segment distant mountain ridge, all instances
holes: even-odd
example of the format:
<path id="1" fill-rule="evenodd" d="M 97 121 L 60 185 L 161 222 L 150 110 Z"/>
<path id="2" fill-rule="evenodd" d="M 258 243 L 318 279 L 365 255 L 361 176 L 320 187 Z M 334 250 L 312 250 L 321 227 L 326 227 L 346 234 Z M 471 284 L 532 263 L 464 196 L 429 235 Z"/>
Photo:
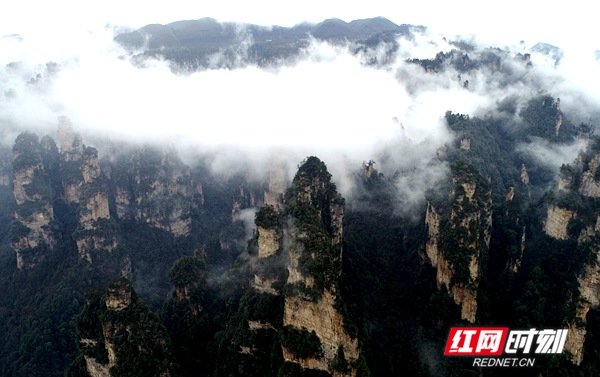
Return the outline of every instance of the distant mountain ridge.
<path id="1" fill-rule="evenodd" d="M 117 35 L 114 40 L 130 51 L 138 53 L 137 58 L 152 57 L 162 57 L 179 65 L 194 69 L 204 67 L 230 67 L 234 64 L 235 56 L 244 55 L 248 63 L 264 66 L 279 60 L 297 56 L 302 48 L 307 46 L 310 38 L 332 42 L 348 41 L 366 45 L 373 45 L 392 36 L 410 36 L 416 31 L 425 31 L 425 26 L 398 25 L 383 17 L 376 17 L 348 22 L 335 18 L 325 20 L 317 24 L 301 23 L 291 27 L 271 26 L 273 27 L 227 22 L 222 23 L 212 18 L 204 18 L 197 20 L 178 21 L 165 25 L 151 24 L 134 31 Z"/>

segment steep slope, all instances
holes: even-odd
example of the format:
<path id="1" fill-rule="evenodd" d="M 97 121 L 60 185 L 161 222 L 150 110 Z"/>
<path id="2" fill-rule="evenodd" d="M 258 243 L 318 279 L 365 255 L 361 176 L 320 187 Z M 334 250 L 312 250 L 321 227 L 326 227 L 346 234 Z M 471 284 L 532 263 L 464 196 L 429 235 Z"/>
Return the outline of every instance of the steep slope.
<path id="1" fill-rule="evenodd" d="M 63 117 L 59 119 L 58 138 L 60 146 L 59 173 L 62 189 L 62 199 L 66 204 L 77 208 L 77 228 L 73 234 L 80 257 L 92 263 L 92 255 L 93 251 L 109 252 L 115 250 L 118 244 L 115 231 L 116 223 L 111 217 L 109 209 L 109 199 L 107 182 L 100 169 L 97 149 L 85 146 L 80 135 L 74 132 L 72 124 L 69 119 Z"/>
<path id="2" fill-rule="evenodd" d="M 437 281 L 438 287 L 444 286 L 457 304 L 461 306 L 461 318 L 473 323 L 476 319 L 477 307 L 477 293 L 480 277 L 480 265 L 481 253 L 488 253 L 491 237 L 492 215 L 492 207 L 491 192 L 488 182 L 481 178 L 475 170 L 466 165 L 456 163 L 452 168 L 452 179 L 454 186 L 450 207 L 443 216 L 439 215 L 434 207 L 429 202 L 425 220 L 427 227 L 428 237 L 425 249 L 425 257 L 432 266 L 437 269 Z"/>
<path id="3" fill-rule="evenodd" d="M 175 376 L 176 367 L 169 339 L 166 330 L 156 315 L 140 300 L 127 279 L 121 278 L 111 283 L 102 295 L 95 294 L 89 298 L 83 311 L 78 319 L 79 342 L 83 357 L 72 368 L 74 374 L 97 376 Z M 81 364 L 85 364 L 85 373 L 84 371 Z"/>
<path id="4" fill-rule="evenodd" d="M 14 176 L 5 183 L 13 182 L 13 197 L 16 205 L 11 230 L 11 247 L 15 250 L 19 269 L 32 267 L 43 258 L 43 253 L 55 247 L 62 237 L 58 229 L 61 225 L 68 239 L 72 237 L 80 257 L 92 263 L 94 253 L 117 251 L 119 228 L 125 222 L 130 221 L 163 230 L 176 237 L 188 237 L 191 231 L 191 212 L 202 206 L 203 196 L 201 183 L 193 180 L 189 167 L 182 163 L 175 151 L 166 151 L 151 147 L 139 148 L 130 155 L 120 152 L 120 157 L 101 162 L 98 149 L 86 146 L 68 118 L 60 117 L 58 135 L 60 150 L 50 136 L 44 136 L 41 140 L 33 133 L 23 133 L 17 139 L 13 148 L 12 168 Z M 55 216 L 55 208 L 60 210 Z"/>
<path id="5" fill-rule="evenodd" d="M 355 376 L 365 372 L 366 366 L 359 364 L 360 355 L 356 330 L 349 324 L 347 311 L 339 289 L 342 258 L 342 242 L 343 200 L 337 192 L 324 163 L 315 157 L 309 157 L 301 165 L 284 197 L 281 193 L 281 171 L 275 165 L 265 197 L 271 202 L 256 213 L 257 235 L 249 250 L 251 262 L 234 274 L 248 279 L 240 295 L 239 306 L 231 312 L 225 330 L 215 336 L 220 345 L 218 374 L 249 375 L 314 375 Z M 226 365 L 237 359 L 239 363 L 235 371 Z"/>
<path id="6" fill-rule="evenodd" d="M 195 205 L 194 200 L 194 194 L 201 194 L 201 186 L 194 185 L 188 166 L 184 165 L 174 151 L 163 151 L 150 147 L 137 149 L 121 169 L 126 169 L 125 177 L 122 176 L 123 170 L 116 175 L 115 185 L 117 194 L 116 199 L 118 216 L 122 219 L 133 219 L 139 223 L 144 223 L 156 228 L 162 229 L 176 236 L 185 236 L 189 235 L 191 228 L 190 212 Z"/>
<path id="7" fill-rule="evenodd" d="M 598 210 L 599 198 L 596 188 L 599 184 L 597 172 L 600 165 L 600 151 L 597 138 L 590 144 L 585 152 L 581 152 L 574 164 L 561 166 L 560 180 L 556 196 L 547 204 L 547 213 L 544 222 L 544 232 L 553 239 L 576 243 L 574 253 L 577 262 L 575 270 L 577 277 L 576 283 L 578 290 L 574 301 L 575 311 L 574 316 L 568 319 L 569 334 L 565 346 L 571 357 L 571 361 L 578 366 L 583 362 L 587 328 L 586 330 L 587 316 L 590 309 L 598 309 L 600 304 L 600 247 L 597 234 L 600 230 L 600 214 Z"/>
<path id="8" fill-rule="evenodd" d="M 342 226 L 344 210 L 344 201 L 337 192 L 324 163 L 315 157 L 309 157 L 300 167 L 286 195 L 286 205 L 295 223 L 285 231 L 290 235 L 288 274 L 285 299 L 283 325 L 289 336 L 295 334 L 311 334 L 315 344 L 314 350 L 307 353 L 300 351 L 294 343 L 288 341 L 287 337 L 282 339 L 283 354 L 285 361 L 295 363 L 307 369 L 325 370 L 335 376 L 356 375 L 356 366 L 359 356 L 358 340 L 354 329 L 348 327 L 345 318 L 345 305 L 339 293 L 339 277 L 341 273 L 342 253 Z"/>
<path id="9" fill-rule="evenodd" d="M 54 231 L 56 224 L 54 216 L 53 195 L 50 177 L 51 172 L 47 171 L 48 164 L 44 157 L 53 153 L 57 154 L 55 144 L 53 152 L 52 142 L 44 143 L 48 148 L 44 149 L 37 136 L 31 133 L 22 133 L 16 140 L 13 149 L 13 193 L 15 204 L 11 234 L 11 246 L 17 255 L 17 268 L 21 269 L 32 267 L 42 260 L 45 253 L 53 249 L 57 241 L 57 236 Z"/>

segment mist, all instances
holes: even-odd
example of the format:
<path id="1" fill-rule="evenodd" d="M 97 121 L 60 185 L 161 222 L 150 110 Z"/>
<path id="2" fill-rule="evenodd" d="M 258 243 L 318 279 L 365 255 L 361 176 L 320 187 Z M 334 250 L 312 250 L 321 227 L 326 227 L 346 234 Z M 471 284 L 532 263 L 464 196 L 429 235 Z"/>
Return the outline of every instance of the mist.
<path id="1" fill-rule="evenodd" d="M 412 202 L 422 201 L 424 190 L 438 179 L 447 175 L 446 166 L 429 167 L 439 148 L 454 139 L 443 118 L 446 111 L 484 117 L 503 98 L 517 97 L 521 105 L 537 93 L 536 88 L 551 87 L 553 96 L 561 97 L 564 111 L 573 112 L 577 108 L 578 118 L 593 120 L 599 113 L 594 106 L 582 111 L 577 107 L 582 103 L 592 103 L 600 97 L 599 86 L 587 79 L 591 74 L 582 74 L 578 62 L 593 71 L 599 64 L 580 55 L 570 56 L 567 50 L 560 65 L 533 55 L 534 69 L 529 69 L 520 61 L 506 61 L 501 74 L 482 68 L 458 78 L 459 73 L 451 67 L 429 75 L 419 65 L 406 63 L 407 58 L 433 58 L 438 51 L 448 52 L 454 47 L 443 36 L 427 34 L 399 39 L 394 62 L 380 67 L 364 64 L 370 56 L 381 56 L 386 47 L 382 45 L 364 54 L 352 54 L 349 44 L 334 46 L 313 39 L 296 62 L 266 69 L 248 65 L 233 69 L 212 69 L 176 74 L 169 62 L 158 59 L 145 59 L 142 67 L 131 63 L 131 55 L 113 42 L 114 28 L 106 27 L 80 35 L 71 35 L 64 43 L 25 36 L 11 36 L 0 39 L 3 55 L 0 61 L 0 124 L 3 145 L 11 145 L 20 129 L 55 135 L 58 116 L 67 116 L 84 136 L 84 142 L 101 138 L 139 143 L 155 143 L 178 147 L 188 164 L 198 156 L 208 156 L 213 171 L 224 174 L 250 170 L 263 177 L 273 157 L 286 162 L 290 176 L 303 158 L 312 154 L 325 161 L 343 195 L 351 195 L 353 171 L 372 158 L 379 163 L 378 169 L 388 176 L 400 171 L 418 172 L 402 178 L 399 197 Z M 571 153 L 553 154 L 553 165 L 558 165 L 563 157 L 571 161 Z M 535 146 L 541 158 L 553 146 Z M 462 84 L 469 79 L 468 89 Z"/>

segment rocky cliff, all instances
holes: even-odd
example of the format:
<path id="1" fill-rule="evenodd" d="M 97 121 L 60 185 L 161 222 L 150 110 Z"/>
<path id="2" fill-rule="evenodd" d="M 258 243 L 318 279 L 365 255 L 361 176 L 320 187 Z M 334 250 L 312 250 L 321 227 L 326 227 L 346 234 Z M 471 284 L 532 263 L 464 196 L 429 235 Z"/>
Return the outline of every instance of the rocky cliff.
<path id="1" fill-rule="evenodd" d="M 480 276 L 480 265 L 479 260 L 482 252 L 489 249 L 491 236 L 492 216 L 492 209 L 491 191 L 487 182 L 479 177 L 478 173 L 466 166 L 453 166 L 453 179 L 454 189 L 449 209 L 442 216 L 429 202 L 427 207 L 425 221 L 427 229 L 427 236 L 424 259 L 436 269 L 436 279 L 439 289 L 443 286 L 461 309 L 461 318 L 473 323 L 476 319 L 477 307 L 477 293 Z"/>
<path id="2" fill-rule="evenodd" d="M 35 261 L 41 256 L 40 252 L 25 252 L 30 255 L 24 258 L 23 251 L 43 248 L 52 248 L 60 236 L 58 232 L 51 232 L 52 224 L 57 224 L 54 214 L 54 203 L 63 202 L 74 207 L 78 225 L 73 235 L 80 256 L 90 261 L 92 250 L 114 250 L 117 245 L 116 238 L 106 229 L 111 228 L 108 194 L 105 178 L 101 174 L 98 161 L 98 153 L 96 149 L 83 145 L 80 136 L 74 132 L 68 118 L 59 118 L 59 137 L 61 148 L 60 152 L 52 138 L 45 136 L 38 142 L 37 135 L 26 133 L 22 134 L 16 139 L 13 151 L 13 195 L 16 205 L 16 209 L 13 215 L 13 237 L 11 245 L 17 254 L 17 264 L 19 269 L 33 266 Z"/>
<path id="3" fill-rule="evenodd" d="M 287 374 L 294 370 L 336 376 L 356 376 L 360 353 L 355 329 L 349 324 L 344 302 L 339 292 L 339 281 L 341 270 L 344 201 L 337 192 L 324 163 L 315 157 L 309 157 L 300 167 L 289 189 L 282 195 L 280 186 L 272 181 L 275 174 L 270 175 L 269 195 L 265 195 L 266 204 L 256 213 L 255 222 L 257 227 L 256 242 L 251 257 L 248 289 L 243 296 L 236 316 L 237 320 L 229 325 L 237 333 L 243 334 L 243 341 L 236 335 L 231 340 L 237 355 L 244 355 L 243 370 L 255 368 L 259 365 L 269 365 L 270 369 L 274 360 L 281 360 L 271 374 Z M 278 350 L 272 350 L 273 344 L 277 344 Z"/>
<path id="4" fill-rule="evenodd" d="M 569 253 L 584 256 L 576 268 L 578 290 L 577 295 L 578 299 L 574 303 L 574 315 L 566 319 L 569 331 L 565 345 L 565 349 L 574 365 L 582 364 L 587 331 L 587 315 L 591 308 L 598 308 L 600 301 L 600 241 L 597 236 L 600 231 L 600 215 L 597 211 L 597 199 L 600 198 L 598 171 L 600 164 L 600 150 L 597 142 L 588 145 L 585 151 L 581 152 L 574 163 L 561 166 L 557 193 L 549 203 L 546 218 L 543 223 L 543 231 L 550 237 L 555 240 L 576 242 L 575 249 Z"/>
<path id="5" fill-rule="evenodd" d="M 586 197 L 596 198 L 600 198 L 600 154 L 594 156 L 590 158 L 586 158 L 582 153 L 578 161 L 578 166 L 582 171 L 581 180 L 579 192 Z"/>
<path id="6" fill-rule="evenodd" d="M 249 179 L 247 178 L 244 183 L 240 184 L 236 193 L 234 193 L 232 206 L 231 217 L 232 222 L 236 222 L 241 220 L 241 211 L 245 209 L 251 208 L 255 208 L 257 205 L 257 198 L 254 190 L 249 187 L 248 183 Z M 200 194 L 202 193 L 202 189 L 200 186 Z"/>
<path id="7" fill-rule="evenodd" d="M 174 151 L 167 151 L 149 146 L 137 149 L 128 159 L 123 158 L 114 169 L 115 200 L 118 217 L 122 219 L 133 219 L 137 222 L 146 224 L 169 232 L 176 236 L 188 236 L 191 230 L 191 210 L 196 204 L 195 195 L 202 195 L 202 186 L 192 180 L 189 168 L 182 162 Z"/>
<path id="8" fill-rule="evenodd" d="M 587 329 L 587 317 L 589 310 L 600 306 L 600 243 L 596 236 L 600 230 L 600 217 L 599 215 L 594 226 L 589 226 L 582 231 L 578 239 L 579 246 L 585 245 L 591 248 L 592 252 L 595 254 L 593 259 L 584 266 L 581 272 L 577 277 L 579 298 L 576 305 L 575 317 L 567 323 L 569 331 L 565 345 L 565 349 L 568 353 L 572 362 L 576 365 L 580 365 L 583 360 Z"/>
<path id="9" fill-rule="evenodd" d="M 53 230 L 54 218 L 54 209 L 52 201 L 53 196 L 51 180 L 45 168 L 43 157 L 45 153 L 36 134 L 24 133 L 17 137 L 13 149 L 12 163 L 13 167 L 13 195 L 15 203 L 15 209 L 12 216 L 11 245 L 17 256 L 17 267 L 20 269 L 32 267 L 43 259 L 44 253 L 52 249 L 56 243 L 56 235 Z"/>
<path id="10" fill-rule="evenodd" d="M 569 332 L 565 345 L 565 349 L 570 355 L 571 361 L 576 365 L 580 365 L 583 360 L 585 343 L 587 331 L 586 324 L 588 311 L 592 308 L 598 308 L 600 304 L 600 253 L 596 251 L 596 260 L 585 266 L 584 270 L 578 277 L 580 299 L 577 305 L 575 319 L 568 323 Z"/>
<path id="11" fill-rule="evenodd" d="M 12 157 L 9 155 L 10 151 L 8 148 L 2 148 L 0 151 L 0 188 L 9 188 L 11 184 L 12 172 L 12 165 L 11 163 Z"/>
<path id="12" fill-rule="evenodd" d="M 148 147 L 135 149 L 132 153 L 127 149 L 118 153 L 108 147 L 105 160 L 101 159 L 98 149 L 85 145 L 80 134 L 76 131 L 68 118 L 61 116 L 57 133 L 60 149 L 51 137 L 45 135 L 41 140 L 33 133 L 22 133 L 15 142 L 12 155 L 12 169 L 3 169 L 3 175 L 12 170 L 12 177 L 3 179 L 0 183 L 12 184 L 12 196 L 16 205 L 12 215 L 11 245 L 17 256 L 18 269 L 31 267 L 41 260 L 44 253 L 53 248 L 61 237 L 59 224 L 73 223 L 72 215 L 76 225 L 63 228 L 68 238 L 72 237 L 80 257 L 92 263 L 94 253 L 115 251 L 119 245 L 119 221 L 132 221 L 162 229 L 176 236 L 189 236 L 191 229 L 191 211 L 203 204 L 203 191 L 201 183 L 192 179 L 189 167 L 183 164 L 175 152 Z M 60 209 L 59 218 L 55 215 L 55 206 Z"/>
<path id="13" fill-rule="evenodd" d="M 79 346 L 87 373 L 92 376 L 137 375 L 160 376 L 171 376 L 175 368 L 172 351 L 166 330 L 157 317 L 141 301 L 133 289 L 130 282 L 124 278 L 120 278 L 109 285 L 102 295 L 94 294 L 88 299 L 84 309 L 78 320 L 79 340 Z"/>
<path id="14" fill-rule="evenodd" d="M 282 344 L 284 359 L 289 362 L 297 363 L 304 368 L 322 370 L 337 376 L 347 375 L 356 376 L 355 364 L 359 357 L 358 341 L 355 336 L 351 336 L 345 326 L 343 314 L 339 311 L 344 307 L 337 289 L 337 280 L 341 273 L 343 200 L 336 191 L 324 164 L 315 157 L 310 157 L 301 166 L 292 183 L 292 187 L 286 195 L 286 204 L 290 209 L 295 222 L 289 229 L 292 240 L 287 251 L 289 255 L 287 290 L 284 307 L 283 325 L 292 329 L 316 334 L 319 341 L 322 352 L 308 356 L 295 353 L 285 342 Z M 341 354 L 344 360 L 337 360 L 348 368 L 336 368 L 336 359 Z"/>
<path id="15" fill-rule="evenodd" d="M 287 171 L 284 162 L 274 157 L 271 164 L 268 175 L 268 188 L 264 192 L 264 207 L 257 222 L 258 246 L 258 252 L 259 258 L 265 258 L 274 255 L 281 246 L 280 243 L 282 239 L 282 230 L 278 219 L 283 209 L 285 192 L 288 185 L 287 178 Z"/>
<path id="16" fill-rule="evenodd" d="M 80 257 L 92 263 L 92 255 L 94 251 L 113 251 L 118 247 L 118 241 L 114 229 L 116 225 L 110 214 L 107 178 L 103 174 L 100 168 L 97 149 L 83 144 L 81 136 L 73 130 L 73 126 L 67 118 L 61 117 L 59 125 L 58 136 L 61 148 L 60 153 L 60 176 L 64 193 L 63 198 L 66 203 L 76 207 L 78 227 L 73 235 Z"/>
<path id="17" fill-rule="evenodd" d="M 558 240 L 577 240 L 577 249 L 591 257 L 585 259 L 577 275 L 578 297 L 575 303 L 575 316 L 567 320 L 569 331 L 565 345 L 565 349 L 568 353 L 572 362 L 576 365 L 582 364 L 587 331 L 587 316 L 590 309 L 600 307 L 600 241 L 597 236 L 600 231 L 600 215 L 597 211 L 596 199 L 600 197 L 600 186 L 598 178 L 600 162 L 600 153 L 597 142 L 585 151 L 580 153 L 576 161 L 570 165 L 563 165 L 560 170 L 559 193 L 554 202 L 549 204 L 546 220 L 544 222 L 544 230 L 547 235 Z"/>
<path id="18" fill-rule="evenodd" d="M 273 255 L 277 252 L 280 247 L 280 239 L 281 237 L 276 229 L 270 229 L 259 226 L 257 227 L 258 241 L 258 254 L 259 258 L 266 258 Z"/>
<path id="19" fill-rule="evenodd" d="M 576 216 L 575 212 L 567 209 L 561 208 L 555 205 L 549 205 L 548 207 L 546 219 L 544 223 L 544 232 L 548 235 L 554 238 L 563 240 L 567 238 L 567 227 L 570 220 Z"/>

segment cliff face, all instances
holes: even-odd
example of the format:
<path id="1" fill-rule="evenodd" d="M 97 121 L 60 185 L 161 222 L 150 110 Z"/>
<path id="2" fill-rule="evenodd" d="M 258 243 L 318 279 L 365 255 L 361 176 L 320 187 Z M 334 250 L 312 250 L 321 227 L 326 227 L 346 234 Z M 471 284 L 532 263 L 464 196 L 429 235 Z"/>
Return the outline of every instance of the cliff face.
<path id="1" fill-rule="evenodd" d="M 71 162 L 80 161 L 84 151 L 84 147 L 81 136 L 74 131 L 72 122 L 66 117 L 62 116 L 59 118 L 58 133 L 59 147 L 63 155 L 63 160 L 66 162 Z"/>
<path id="2" fill-rule="evenodd" d="M 31 267 L 41 260 L 44 252 L 53 248 L 61 236 L 57 225 L 68 223 L 77 225 L 68 229 L 81 258 L 91 262 L 95 252 L 113 252 L 119 245 L 119 225 L 116 220 L 131 220 L 165 230 L 176 236 L 188 236 L 191 230 L 191 210 L 203 204 L 203 194 L 201 182 L 193 182 L 189 168 L 173 153 L 151 148 L 142 148 L 130 154 L 125 151 L 120 154 L 120 160 L 114 156 L 114 150 L 109 151 L 107 161 L 102 161 L 102 169 L 98 149 L 86 146 L 67 118 L 60 117 L 58 131 L 59 149 L 52 138 L 45 136 L 40 140 L 35 134 L 25 133 L 19 136 L 15 142 L 12 155 L 12 179 L 3 179 L 0 183 L 12 183 L 12 195 L 16 205 L 12 214 L 11 247 L 16 251 L 18 269 Z M 60 208 L 59 219 L 55 213 L 55 207 Z"/>
<path id="3" fill-rule="evenodd" d="M 600 174 L 600 154 L 596 155 L 590 159 L 584 159 L 583 156 L 580 156 L 579 167 L 584 170 L 581 176 L 580 193 L 585 196 L 595 198 L 600 198 L 600 179 L 598 178 Z"/>
<path id="4" fill-rule="evenodd" d="M 115 201 L 118 217 L 122 219 L 133 219 L 139 223 L 143 223 L 169 232 L 177 236 L 188 236 L 191 229 L 191 211 L 195 203 L 195 196 L 202 195 L 202 186 L 192 180 L 189 168 L 171 151 L 165 151 L 149 147 L 137 149 L 128 161 L 123 161 L 114 170 Z"/>
<path id="5" fill-rule="evenodd" d="M 425 249 L 426 256 L 433 267 L 436 269 L 439 263 L 440 252 L 438 248 L 438 241 L 440 230 L 440 216 L 433 207 L 431 203 L 427 203 L 427 207 L 425 221 L 426 226 L 427 230 L 427 239 Z M 442 277 L 438 277 L 437 280 L 440 281 Z"/>
<path id="6" fill-rule="evenodd" d="M 275 225 L 273 219 L 279 215 L 283 209 L 285 192 L 288 185 L 286 177 L 287 173 L 284 163 L 275 158 L 271 165 L 268 175 L 268 188 L 264 192 L 264 200 L 265 210 L 262 211 L 263 217 L 266 215 L 269 219 L 263 224 L 257 224 L 258 244 L 258 252 L 259 258 L 266 258 L 275 254 L 281 246 L 282 234 L 280 224 Z"/>
<path id="7" fill-rule="evenodd" d="M 69 204 L 78 206 L 77 217 L 78 227 L 73 235 L 80 257 L 92 263 L 92 255 L 94 251 L 112 251 L 119 245 L 116 236 L 111 229 L 116 226 L 110 215 L 107 179 L 102 173 L 99 165 L 98 150 L 92 147 L 86 147 L 82 142 L 81 136 L 73 131 L 72 126 L 66 118 L 61 118 L 58 134 L 61 147 L 60 156 L 60 173 L 64 195 L 64 201 Z"/>
<path id="8" fill-rule="evenodd" d="M 342 348 L 347 363 L 351 365 L 357 361 L 359 357 L 358 339 L 352 337 L 344 330 L 343 317 L 335 307 L 335 294 L 330 291 L 326 290 L 318 302 L 288 297 L 285 299 L 284 326 L 290 326 L 297 329 L 304 329 L 310 332 L 314 331 L 320 342 L 322 353 L 321 357 L 310 357 L 302 358 L 284 346 L 282 348 L 284 360 L 299 364 L 302 368 L 328 371 L 335 376 L 356 375 L 356 371 L 353 367 L 345 373 L 331 369 L 331 364 L 335 360 L 338 349 Z"/>
<path id="9" fill-rule="evenodd" d="M 585 342 L 587 331 L 586 327 L 587 319 L 586 319 L 588 311 L 592 308 L 598 308 L 600 301 L 600 253 L 597 252 L 596 259 L 593 263 L 586 266 L 582 274 L 578 276 L 580 299 L 577 305 L 575 320 L 568 324 L 569 333 L 564 348 L 570 355 L 571 361 L 576 365 L 580 365 L 583 360 Z"/>
<path id="10" fill-rule="evenodd" d="M 295 218 L 294 225 L 288 229 L 291 239 L 288 251 L 289 257 L 287 285 L 291 288 L 285 296 L 283 325 L 290 328 L 314 333 L 319 341 L 322 353 L 305 357 L 295 354 L 286 344 L 282 344 L 284 359 L 306 368 L 326 371 L 334 375 L 356 375 L 355 364 L 359 357 L 358 341 L 355 337 L 351 337 L 344 325 L 344 319 L 340 311 L 339 297 L 337 297 L 337 279 L 341 272 L 343 201 L 337 192 L 323 163 L 311 156 L 300 168 L 286 197 L 286 202 Z M 336 358 L 341 354 L 346 358 L 342 362 L 349 365 L 348 369 L 338 370 L 334 368 Z"/>
<path id="11" fill-rule="evenodd" d="M 165 328 L 160 323 L 158 318 L 141 301 L 131 286 L 130 282 L 122 278 L 112 282 L 102 295 L 94 295 L 89 298 L 77 324 L 79 331 L 79 347 L 83 356 L 86 369 L 90 376 L 132 375 L 172 376 L 174 366 L 172 353 Z"/>
<path id="12" fill-rule="evenodd" d="M 280 247 L 280 237 L 276 229 L 270 229 L 259 226 L 257 227 L 258 239 L 258 254 L 259 258 L 266 258 L 275 254 Z"/>
<path id="13" fill-rule="evenodd" d="M 4 189 L 5 188 L 9 188 L 11 184 L 12 170 L 12 164 L 10 163 L 12 159 L 8 152 L 10 150 L 0 149 L 0 188 Z"/>
<path id="14" fill-rule="evenodd" d="M 555 205 L 549 205 L 547 213 L 547 217 L 544 223 L 544 232 L 548 235 L 556 239 L 560 239 L 562 240 L 567 239 L 567 227 L 570 220 L 576 216 L 575 212 L 565 209 L 558 207 Z"/>
<path id="15" fill-rule="evenodd" d="M 590 244 L 595 255 L 594 260 L 585 265 L 582 271 L 577 277 L 579 293 L 579 299 L 576 306 L 575 318 L 567 324 L 569 331 L 565 345 L 565 349 L 568 353 L 572 362 L 576 365 L 580 365 L 583 360 L 585 343 L 587 331 L 587 314 L 591 308 L 598 308 L 600 305 L 600 245 L 594 236 L 600 232 L 600 216 L 598 216 L 595 226 L 590 226 L 583 230 L 578 239 L 578 244 Z"/>
<path id="16" fill-rule="evenodd" d="M 54 208 L 52 202 L 52 188 L 51 181 L 45 168 L 43 157 L 44 152 L 37 136 L 30 133 L 23 133 L 17 137 L 13 150 L 13 194 L 15 202 L 15 208 L 12 218 L 13 222 L 11 232 L 11 246 L 16 253 L 18 269 L 28 268 L 33 266 L 43 258 L 43 254 L 54 247 L 56 241 L 52 227 L 54 220 Z"/>
<path id="17" fill-rule="evenodd" d="M 240 214 L 242 210 L 250 208 L 255 208 L 257 204 L 256 197 L 254 190 L 249 189 L 245 183 L 241 183 L 238 188 L 238 192 L 234 194 L 231 215 L 232 222 L 241 221 Z M 202 193 L 202 188 L 200 185 L 200 193 Z"/>
<path id="18" fill-rule="evenodd" d="M 45 136 L 38 142 L 36 135 L 24 133 L 19 136 L 13 149 L 13 195 L 16 205 L 16 209 L 13 215 L 13 237 L 11 245 L 17 254 L 17 267 L 21 269 L 33 266 L 40 256 L 41 249 L 51 249 L 57 242 L 58 232 L 51 232 L 52 225 L 56 222 L 54 218 L 54 202 L 63 202 L 76 208 L 77 228 L 73 234 L 80 256 L 90 261 L 93 250 L 111 251 L 117 247 L 117 239 L 107 230 L 115 225 L 110 222 L 109 203 L 107 185 L 99 167 L 97 150 L 82 144 L 80 136 L 74 132 L 68 119 L 60 118 L 59 131 L 60 153 L 52 137 Z M 40 249 L 33 253 L 32 249 Z"/>
<path id="19" fill-rule="evenodd" d="M 477 309 L 477 291 L 479 283 L 480 266 L 479 261 L 482 251 L 489 249 L 491 234 L 492 217 L 491 204 L 491 193 L 486 182 L 478 178 L 474 172 L 462 167 L 454 170 L 453 181 L 455 187 L 450 206 L 450 213 L 442 217 L 432 205 L 428 202 L 425 221 L 427 229 L 427 238 L 424 257 L 436 270 L 436 280 L 439 288 L 444 286 L 454 301 L 461 309 L 461 318 L 473 323 L 476 317 Z"/>
<path id="20" fill-rule="evenodd" d="M 310 157 L 301 166 L 285 196 L 279 194 L 280 186 L 269 184 L 270 196 L 265 194 L 266 202 L 272 200 L 256 213 L 257 237 L 257 254 L 250 283 L 251 290 L 243 301 L 250 302 L 270 302 L 273 307 L 268 312 L 258 315 L 257 307 L 241 308 L 239 312 L 256 314 L 243 317 L 242 331 L 248 332 L 248 340 L 239 346 L 238 353 L 258 357 L 264 352 L 251 340 L 258 336 L 272 336 L 273 329 L 278 331 L 281 348 L 275 355 L 283 355 L 284 365 L 279 368 L 280 373 L 291 365 L 305 369 L 318 370 L 334 376 L 355 376 L 360 353 L 356 336 L 351 336 L 344 320 L 345 304 L 339 295 L 338 282 L 341 271 L 342 245 L 342 222 L 344 214 L 344 201 L 337 192 L 324 163 L 315 157 Z"/>
<path id="21" fill-rule="evenodd" d="M 598 308 L 600 304 L 600 241 L 596 238 L 600 228 L 600 214 L 582 206 L 577 206 L 573 198 L 579 196 L 578 200 L 585 201 L 593 201 L 600 197 L 600 185 L 597 179 L 600 162 L 600 153 L 596 152 L 590 152 L 580 153 L 575 165 L 563 166 L 561 170 L 558 190 L 569 195 L 570 201 L 565 200 L 562 205 L 569 208 L 561 208 L 556 204 L 549 204 L 547 218 L 544 223 L 544 231 L 550 237 L 561 240 L 576 239 L 578 249 L 585 250 L 593 256 L 586 261 L 577 276 L 579 298 L 575 305 L 576 309 L 574 318 L 568 320 L 568 327 L 569 331 L 565 345 L 565 349 L 568 353 L 573 364 L 579 365 L 583 362 L 584 348 L 587 332 L 587 314 L 591 308 Z M 581 224 L 579 234 L 568 233 L 568 226 L 571 221 L 577 221 Z M 592 208 L 597 208 L 592 205 L 587 205 Z"/>

